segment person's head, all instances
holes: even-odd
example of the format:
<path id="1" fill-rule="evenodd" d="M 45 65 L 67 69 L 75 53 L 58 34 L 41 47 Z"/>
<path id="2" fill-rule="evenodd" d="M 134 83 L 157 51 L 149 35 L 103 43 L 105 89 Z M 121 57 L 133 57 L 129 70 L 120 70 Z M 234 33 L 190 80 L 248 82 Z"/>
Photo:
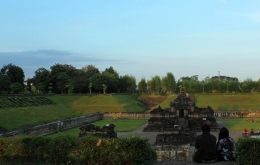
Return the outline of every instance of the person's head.
<path id="1" fill-rule="evenodd" d="M 203 133 L 208 132 L 210 132 L 210 126 L 207 124 L 203 124 L 201 127 L 201 129 Z"/>
<path id="2" fill-rule="evenodd" d="M 220 139 L 224 138 L 229 137 L 229 132 L 227 128 L 226 127 L 222 127 L 220 130 L 219 135 L 219 139 Z"/>

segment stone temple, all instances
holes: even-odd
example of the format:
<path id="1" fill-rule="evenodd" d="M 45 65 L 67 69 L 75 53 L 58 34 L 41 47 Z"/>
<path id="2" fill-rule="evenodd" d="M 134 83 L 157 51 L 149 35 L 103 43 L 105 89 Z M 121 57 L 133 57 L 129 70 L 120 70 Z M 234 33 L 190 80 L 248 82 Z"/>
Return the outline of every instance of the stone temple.
<path id="1" fill-rule="evenodd" d="M 150 112 L 150 118 L 148 121 L 148 125 L 142 130 L 145 132 L 158 132 L 154 146 L 159 153 L 162 152 L 164 153 L 169 151 L 168 155 L 174 155 L 172 159 L 177 159 L 176 154 L 171 154 L 176 151 L 177 152 L 175 148 L 182 145 L 180 151 L 184 153 L 185 147 L 187 148 L 191 145 L 195 145 L 196 132 L 201 131 L 201 125 L 205 123 L 209 125 L 213 131 L 217 129 L 217 123 L 215 118 L 213 109 L 209 106 L 202 108 L 198 108 L 195 103 L 195 96 L 192 94 L 188 95 L 183 90 L 174 101 L 170 102 L 170 107 L 163 109 L 159 106 L 158 108 L 154 109 Z M 178 160 L 183 160 L 179 155 Z"/>
<path id="2" fill-rule="evenodd" d="M 209 106 L 205 108 L 198 108 L 195 103 L 195 98 L 193 94 L 189 95 L 182 91 L 175 100 L 170 103 L 170 107 L 163 109 L 159 106 L 158 108 L 154 109 L 150 112 L 150 118 L 148 121 L 148 125 L 142 130 L 145 132 L 158 132 L 154 146 L 158 156 L 158 160 L 165 160 L 186 161 L 190 161 L 190 146 L 195 146 L 196 133 L 201 130 L 201 125 L 205 123 L 209 125 L 213 131 L 217 129 L 217 123 L 215 118 L 213 109 Z"/>

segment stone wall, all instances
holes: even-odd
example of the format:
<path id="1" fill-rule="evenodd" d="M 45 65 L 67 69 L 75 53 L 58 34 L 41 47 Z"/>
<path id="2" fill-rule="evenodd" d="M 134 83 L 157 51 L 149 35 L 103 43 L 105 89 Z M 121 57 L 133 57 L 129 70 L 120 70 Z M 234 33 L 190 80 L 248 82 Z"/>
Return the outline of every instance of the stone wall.
<path id="1" fill-rule="evenodd" d="M 186 144 L 182 145 L 157 145 L 153 146 L 156 152 L 158 157 L 157 160 L 160 161 L 186 161 L 190 161 L 190 144 Z"/>
<path id="2" fill-rule="evenodd" d="M 0 134 L 0 137 L 6 137 L 23 135 L 34 136 L 40 136 L 47 135 L 59 132 L 76 127 L 89 123 L 103 119 L 102 118 L 102 114 L 100 113 L 95 113 L 93 114 L 86 115 L 84 116 L 76 117 L 68 119 L 57 121 L 29 128 L 17 130 L 15 131 L 9 132 L 2 134 Z"/>
<path id="3" fill-rule="evenodd" d="M 150 113 L 144 112 L 137 113 L 131 112 L 107 112 L 103 113 L 103 119 L 147 119 L 147 121 L 150 117 Z"/>
<path id="4" fill-rule="evenodd" d="M 103 119 L 148 119 L 146 120 L 150 119 L 150 113 L 148 112 L 141 112 L 137 113 L 129 112 L 117 112 L 109 113 L 111 112 L 107 112 L 103 113 Z M 247 117 L 260 117 L 260 111 L 215 111 L 214 113 L 214 117 L 217 118 L 226 118 L 230 117 L 234 118 Z M 197 117 L 205 117 L 203 114 L 199 116 Z"/>
<path id="5" fill-rule="evenodd" d="M 260 117 L 260 111 L 215 111 L 214 114 L 215 117 L 218 118 L 224 118 L 228 117 L 226 118 L 230 117 L 234 118 L 249 117 L 249 118 L 254 117 Z"/>

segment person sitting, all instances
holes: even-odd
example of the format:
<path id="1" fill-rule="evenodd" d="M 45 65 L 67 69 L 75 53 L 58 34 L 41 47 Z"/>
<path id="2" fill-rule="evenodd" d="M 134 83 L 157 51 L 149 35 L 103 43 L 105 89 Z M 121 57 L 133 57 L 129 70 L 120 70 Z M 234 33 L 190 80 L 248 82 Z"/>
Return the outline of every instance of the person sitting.
<path id="1" fill-rule="evenodd" d="M 216 147 L 216 137 L 211 134 L 210 133 L 210 126 L 206 124 L 204 124 L 201 126 L 202 134 L 196 137 L 195 145 L 196 151 L 195 151 L 193 160 L 200 163 L 203 162 L 208 163 L 212 163 L 217 161 L 218 155 Z"/>
<path id="2" fill-rule="evenodd" d="M 217 146 L 218 154 L 218 160 L 221 161 L 233 161 L 235 160 L 234 156 L 235 150 L 235 144 L 234 140 L 230 137 L 229 136 L 229 132 L 227 128 L 224 127 L 220 129 L 219 133 Z"/>
<path id="3" fill-rule="evenodd" d="M 248 131 L 247 130 L 245 127 L 244 132 L 245 136 L 246 135 Z"/>
<path id="4" fill-rule="evenodd" d="M 254 130 L 252 129 L 251 128 L 250 135 L 254 133 Z"/>

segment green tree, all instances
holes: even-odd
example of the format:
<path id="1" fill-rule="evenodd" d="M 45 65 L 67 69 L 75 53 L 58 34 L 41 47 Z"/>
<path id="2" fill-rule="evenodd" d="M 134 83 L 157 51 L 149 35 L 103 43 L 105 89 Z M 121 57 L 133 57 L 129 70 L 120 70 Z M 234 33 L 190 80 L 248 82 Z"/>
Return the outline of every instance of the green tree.
<path id="1" fill-rule="evenodd" d="M 164 78 L 163 76 L 161 81 L 162 83 L 162 87 L 165 92 L 169 92 L 171 95 L 174 91 L 175 93 L 176 87 L 176 82 L 174 76 L 171 72 L 168 72 L 166 76 Z"/>
<path id="2" fill-rule="evenodd" d="M 23 91 L 23 86 L 18 82 L 16 82 L 10 85 L 10 89 L 11 93 L 16 94 L 21 93 L 19 92 Z"/>
<path id="3" fill-rule="evenodd" d="M 98 68 L 97 68 L 93 65 L 89 65 L 87 66 L 86 66 L 82 68 L 83 72 L 85 72 L 88 79 L 89 79 L 96 74 L 100 74 L 100 72 Z"/>
<path id="4" fill-rule="evenodd" d="M 148 89 L 151 93 L 156 94 L 156 93 L 159 94 L 161 89 L 161 80 L 159 76 L 155 76 L 151 78 L 152 79 L 147 82 Z"/>
<path id="5" fill-rule="evenodd" d="M 102 72 L 103 78 L 106 80 L 103 80 L 107 83 L 105 83 L 107 87 L 107 91 L 108 93 L 117 92 L 119 91 L 118 86 L 119 88 L 119 74 L 112 68 L 114 67 L 111 67 L 106 69 L 104 70 L 106 71 Z"/>
<path id="6" fill-rule="evenodd" d="M 50 71 L 44 68 L 40 68 L 35 71 L 35 75 L 33 79 L 33 83 L 35 86 L 37 90 L 39 90 L 44 93 L 48 93 L 49 89 L 48 88 L 51 78 L 51 74 Z"/>
<path id="7" fill-rule="evenodd" d="M 4 66 L 1 70 L 1 72 L 3 75 L 7 75 L 9 78 L 12 84 L 16 82 L 22 84 L 20 85 L 24 86 L 24 79 L 25 77 L 23 69 L 21 67 L 14 65 L 10 63 L 11 64 L 5 65 Z"/>
<path id="8" fill-rule="evenodd" d="M 142 78 L 138 84 L 138 89 L 142 94 L 147 91 L 147 84 L 145 78 Z"/>
<path id="9" fill-rule="evenodd" d="M 51 79 L 50 83 L 54 84 L 52 89 L 55 93 L 64 92 L 65 92 L 66 87 L 70 82 L 70 80 L 74 78 L 77 70 L 76 68 L 70 65 L 66 64 L 58 64 L 58 63 L 50 67 L 51 69 Z M 60 82 L 63 81 L 65 82 Z"/>
<path id="10" fill-rule="evenodd" d="M 62 72 L 58 73 L 57 76 L 56 81 L 58 89 L 60 90 L 63 95 L 65 91 L 65 90 L 68 86 L 69 85 L 69 81 L 70 77 L 66 74 L 68 73 Z"/>
<path id="11" fill-rule="evenodd" d="M 3 92 L 7 93 L 7 91 L 9 91 L 11 83 L 11 81 L 9 77 L 9 76 L 2 74 L 0 74 L 0 93 Z"/>

